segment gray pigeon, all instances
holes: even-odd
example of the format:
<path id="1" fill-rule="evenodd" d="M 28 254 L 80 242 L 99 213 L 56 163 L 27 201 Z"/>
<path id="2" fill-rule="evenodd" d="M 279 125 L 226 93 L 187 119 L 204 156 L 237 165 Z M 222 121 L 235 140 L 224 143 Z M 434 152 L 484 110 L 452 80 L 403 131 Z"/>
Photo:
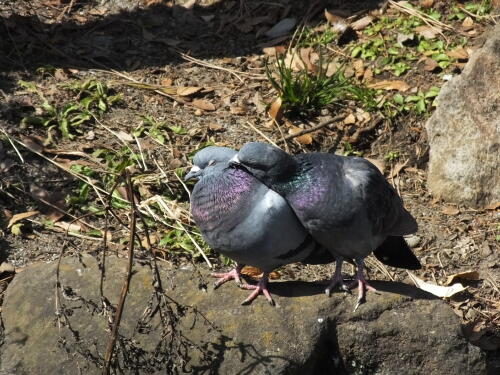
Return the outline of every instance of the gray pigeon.
<path id="1" fill-rule="evenodd" d="M 419 269 L 421 264 L 411 251 L 402 236 L 417 231 L 417 222 L 403 206 L 402 200 L 376 167 L 365 159 L 357 157 L 346 157 L 323 153 L 315 153 L 292 156 L 278 148 L 264 143 L 253 142 L 245 144 L 230 164 L 238 165 L 285 198 L 301 222 L 315 240 L 328 249 L 337 260 L 336 270 L 332 281 L 325 291 L 329 295 L 333 287 L 339 284 L 346 290 L 341 273 L 342 260 L 353 259 L 357 266 L 356 280 L 350 287 L 357 285 L 359 290 L 357 306 L 365 300 L 366 289 L 375 290 L 364 279 L 364 258 L 373 252 L 382 262 L 402 268 Z"/>
<path id="2" fill-rule="evenodd" d="M 313 251 L 320 255 L 320 251 L 316 251 L 317 244 L 307 232 L 284 199 L 248 173 L 238 168 L 231 167 L 228 162 L 237 152 L 228 148 L 211 146 L 203 149 L 194 156 L 192 170 L 185 176 L 185 181 L 195 177 L 199 179 L 195 186 L 191 195 L 191 209 L 192 215 L 206 242 L 213 248 L 236 262 L 236 268 L 226 273 L 212 274 L 220 278 L 216 283 L 216 288 L 232 278 L 244 289 L 255 289 L 242 304 L 248 304 L 262 292 L 270 303 L 275 304 L 267 288 L 269 273 L 274 269 L 282 265 L 303 260 L 309 260 L 314 263 Z M 241 285 L 240 272 L 244 265 L 250 265 L 263 269 L 263 276 L 257 285 Z"/>

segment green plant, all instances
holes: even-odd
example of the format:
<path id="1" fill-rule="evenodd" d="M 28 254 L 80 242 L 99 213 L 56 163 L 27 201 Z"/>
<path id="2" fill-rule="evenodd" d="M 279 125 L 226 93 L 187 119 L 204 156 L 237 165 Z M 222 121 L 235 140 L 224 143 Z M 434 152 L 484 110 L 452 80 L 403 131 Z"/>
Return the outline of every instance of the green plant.
<path id="1" fill-rule="evenodd" d="M 279 95 L 282 101 L 282 106 L 285 111 L 295 115 L 307 115 L 318 110 L 334 103 L 339 103 L 346 100 L 353 100 L 361 102 L 371 109 L 376 107 L 375 96 L 375 91 L 361 86 L 356 85 L 349 79 L 344 76 L 343 68 L 340 68 L 330 76 L 327 75 L 327 68 L 328 64 L 323 61 L 324 57 L 320 52 L 320 58 L 316 72 L 311 72 L 304 69 L 294 72 L 292 68 L 286 64 L 284 56 L 278 56 L 274 70 L 269 64 L 266 64 L 266 73 L 270 82 Z"/>
<path id="2" fill-rule="evenodd" d="M 310 47 L 325 46 L 330 44 L 338 38 L 338 34 L 328 27 L 323 31 L 319 32 L 311 28 L 304 28 L 296 44 L 296 47 Z"/>
<path id="3" fill-rule="evenodd" d="M 346 141 L 346 142 L 343 143 L 343 147 L 344 151 L 343 152 L 344 156 L 362 156 L 363 153 L 359 151 L 356 151 L 350 143 Z"/>
<path id="4" fill-rule="evenodd" d="M 385 160 L 390 161 L 394 161 L 398 159 L 399 159 L 400 156 L 399 151 L 389 151 L 385 157 Z"/>

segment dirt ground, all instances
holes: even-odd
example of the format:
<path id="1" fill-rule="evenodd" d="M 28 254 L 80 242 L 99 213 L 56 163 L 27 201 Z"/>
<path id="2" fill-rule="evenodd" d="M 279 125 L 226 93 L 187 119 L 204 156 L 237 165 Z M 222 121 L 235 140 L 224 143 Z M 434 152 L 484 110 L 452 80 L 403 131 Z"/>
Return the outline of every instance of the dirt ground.
<path id="1" fill-rule="evenodd" d="M 164 225 L 151 225 L 151 238 L 157 255 L 169 261 L 190 262 L 196 251 L 188 241 L 170 227 L 179 221 L 191 231 L 192 224 L 187 217 L 188 196 L 175 172 L 188 165 L 191 153 L 209 143 L 239 148 L 245 141 L 276 141 L 294 153 L 317 151 L 359 153 L 384 165 L 385 174 L 402 195 L 406 206 L 419 222 L 420 230 L 412 239 L 414 250 L 424 267 L 414 274 L 423 280 L 444 285 L 449 276 L 466 271 L 472 280 L 459 279 L 467 289 L 446 300 L 462 320 L 465 333 L 473 343 L 487 350 L 491 360 L 499 365 L 500 327 L 500 222 L 498 209 L 474 209 L 446 204 L 431 196 L 426 187 L 428 148 L 424 125 L 432 110 L 430 104 L 424 114 L 405 110 L 392 118 L 372 116 L 364 123 L 329 125 L 312 134 L 312 139 L 283 141 L 293 127 L 306 129 L 339 114 L 356 114 L 356 105 L 351 103 L 343 107 L 328 107 L 305 118 L 290 117 L 290 121 L 272 122 L 265 107 L 277 98 L 265 74 L 265 48 L 277 45 L 286 46 L 291 37 L 269 38 L 264 34 L 281 19 L 288 17 L 320 29 L 325 23 L 324 8 L 343 16 L 358 19 L 369 13 L 399 16 L 386 2 L 363 1 L 355 2 L 335 1 L 293 2 L 223 1 L 173 2 L 156 0 L 90 1 L 48 0 L 39 2 L 4 0 L 0 4 L 0 138 L 0 235 L 1 259 L 20 269 L 35 262 L 57 259 L 63 246 L 67 252 L 98 252 L 103 239 L 89 233 L 105 226 L 106 215 L 92 214 L 91 206 L 102 204 L 97 190 L 83 194 L 82 179 L 68 172 L 91 168 L 90 181 L 109 192 L 111 178 L 121 171 L 116 160 L 132 149 L 139 158 L 127 160 L 135 166 L 134 183 L 143 201 L 161 195 L 169 202 L 172 213 Z M 43 114 L 43 100 L 60 105 L 75 97 L 74 92 L 61 88 L 61 84 L 89 79 L 107 83 L 111 94 L 121 94 L 121 101 L 92 121 L 83 123 L 73 139 L 63 137 L 57 127 L 51 129 L 28 122 L 22 118 Z M 416 59 L 400 78 L 387 71 L 376 74 L 376 80 L 399 79 L 411 84 L 410 92 L 426 91 L 444 83 L 443 74 L 422 68 L 422 59 Z M 328 53 L 343 63 L 356 79 L 367 83 L 368 61 L 359 77 L 351 52 L 354 45 L 371 40 L 359 31 L 331 43 Z M 474 32 L 444 31 L 446 38 L 452 40 L 466 39 L 465 46 L 473 50 L 482 43 L 495 18 L 474 17 Z M 305 266 L 293 264 L 277 271 L 276 277 L 323 281 L 332 275 L 332 266 Z M 369 278 L 411 282 L 406 271 L 385 267 L 369 257 Z M 127 231 L 114 216 L 107 222 L 111 232 L 109 248 L 124 255 Z M 448 16 L 459 2 L 436 0 L 432 8 Z M 154 137 L 155 127 L 149 121 L 146 133 L 138 131 L 146 115 L 162 125 L 163 138 Z M 79 234 L 70 236 L 57 222 L 68 223 L 79 217 Z M 461 59 L 441 73 L 458 74 L 466 62 Z M 194 88 L 190 94 L 160 89 L 167 86 Z M 23 226 L 8 226 L 14 215 L 38 211 L 16 221 Z M 215 253 L 208 254 L 215 267 L 228 266 Z M 5 271 L 0 278 L 3 291 L 14 275 Z M 462 20 L 442 18 L 457 30 L 462 26 Z M 128 219 L 128 213 L 116 207 L 117 217 Z M 203 258 L 197 255 L 193 261 L 201 267 L 206 266 Z M 35 83 L 38 92 L 19 81 Z"/>

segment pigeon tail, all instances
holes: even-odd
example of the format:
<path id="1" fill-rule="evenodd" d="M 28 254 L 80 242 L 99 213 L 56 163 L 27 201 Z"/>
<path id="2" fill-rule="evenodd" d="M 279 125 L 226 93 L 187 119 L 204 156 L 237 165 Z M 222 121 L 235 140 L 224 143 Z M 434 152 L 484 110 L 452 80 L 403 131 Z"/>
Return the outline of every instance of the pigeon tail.
<path id="1" fill-rule="evenodd" d="M 390 266 L 412 270 L 416 270 L 421 268 L 421 264 L 412 251 L 402 236 L 389 236 L 373 253 L 378 260 L 385 264 Z"/>

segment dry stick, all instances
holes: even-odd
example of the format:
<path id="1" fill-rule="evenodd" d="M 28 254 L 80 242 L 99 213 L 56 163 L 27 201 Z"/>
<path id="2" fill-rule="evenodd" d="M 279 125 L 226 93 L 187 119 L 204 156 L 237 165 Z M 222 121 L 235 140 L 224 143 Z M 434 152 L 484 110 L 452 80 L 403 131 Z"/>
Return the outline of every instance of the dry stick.
<path id="1" fill-rule="evenodd" d="M 133 256 L 136 232 L 136 210 L 131 179 L 129 170 L 125 169 L 126 182 L 127 186 L 127 193 L 130 204 L 130 231 L 128 251 L 128 261 L 124 283 L 122 287 L 120 298 L 114 320 L 110 339 L 108 343 L 105 355 L 105 360 L 103 370 L 103 375 L 109 375 L 111 362 L 115 345 L 117 339 L 118 331 L 122 315 L 126 297 L 128 293 L 129 288 L 132 275 Z"/>
<path id="2" fill-rule="evenodd" d="M 249 121 L 247 121 L 247 123 L 250 127 L 252 129 L 266 140 L 270 143 L 277 147 L 278 147 L 276 143 L 273 141 L 261 131 L 257 128 Z"/>
<path id="3" fill-rule="evenodd" d="M 285 136 L 282 140 L 278 140 L 277 143 L 279 144 L 284 142 L 309 133 L 314 132 L 333 123 L 343 119 L 345 118 L 345 115 L 338 115 L 330 119 L 326 120 L 319 124 L 311 128 L 302 130 L 298 133 L 292 134 Z"/>
<path id="4" fill-rule="evenodd" d="M 21 162 L 24 164 L 25 162 L 21 154 L 10 137 L 2 127 L 0 130 L 7 138 L 7 139 L 11 145 L 13 147 Z"/>

